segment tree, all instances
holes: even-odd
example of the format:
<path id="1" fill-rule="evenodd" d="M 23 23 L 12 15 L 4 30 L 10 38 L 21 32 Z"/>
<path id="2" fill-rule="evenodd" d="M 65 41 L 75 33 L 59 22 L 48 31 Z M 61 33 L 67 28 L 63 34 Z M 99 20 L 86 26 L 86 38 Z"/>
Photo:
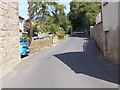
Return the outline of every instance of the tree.
<path id="1" fill-rule="evenodd" d="M 38 31 L 40 30 L 42 32 L 51 32 L 55 34 L 56 34 L 55 32 L 61 29 L 58 28 L 63 28 L 60 30 L 65 30 L 63 31 L 68 32 L 71 24 L 69 20 L 68 20 L 66 15 L 65 14 L 64 9 L 67 8 L 63 5 L 59 5 L 58 3 L 54 2 L 32 2 L 31 4 L 32 16 L 32 20 L 35 24 L 36 27 Z"/>
<path id="2" fill-rule="evenodd" d="M 93 2 L 95 3 L 91 2 L 70 2 L 70 13 L 68 15 L 72 24 L 74 30 L 82 30 L 89 29 L 90 26 L 95 24 L 95 23 L 96 19 L 95 21 L 96 16 L 100 10 L 101 8 L 101 3 L 99 2 Z"/>

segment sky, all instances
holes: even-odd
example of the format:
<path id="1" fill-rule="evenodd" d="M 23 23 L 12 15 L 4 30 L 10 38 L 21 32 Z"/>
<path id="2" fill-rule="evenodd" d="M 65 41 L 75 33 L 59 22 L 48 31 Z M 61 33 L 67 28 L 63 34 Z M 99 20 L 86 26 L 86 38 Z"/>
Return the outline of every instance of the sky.
<path id="1" fill-rule="evenodd" d="M 28 19 L 28 7 L 27 0 L 24 0 L 24 2 L 20 0 L 18 0 L 19 2 L 19 8 L 18 6 L 19 11 L 19 15 L 26 19 Z M 70 2 L 69 0 L 68 1 L 66 0 L 67 1 L 62 2 L 64 1 L 60 1 L 57 3 L 62 4 L 66 6 L 65 13 L 69 13 L 70 9 L 69 1 Z"/>
<path id="2" fill-rule="evenodd" d="M 22 2 L 19 0 L 19 7 L 18 5 L 19 12 L 19 16 L 21 16 L 26 19 L 28 19 L 28 7 L 27 0 L 26 0 L 23 2 Z"/>

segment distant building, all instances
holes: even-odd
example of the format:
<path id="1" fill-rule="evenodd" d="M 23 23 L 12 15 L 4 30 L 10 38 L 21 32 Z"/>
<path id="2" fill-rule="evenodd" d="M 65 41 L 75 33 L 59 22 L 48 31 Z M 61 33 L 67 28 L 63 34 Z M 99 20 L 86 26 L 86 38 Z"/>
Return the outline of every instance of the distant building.
<path id="1" fill-rule="evenodd" d="M 21 36 L 24 31 L 24 25 L 25 19 L 23 17 L 19 16 L 19 29 Z"/>

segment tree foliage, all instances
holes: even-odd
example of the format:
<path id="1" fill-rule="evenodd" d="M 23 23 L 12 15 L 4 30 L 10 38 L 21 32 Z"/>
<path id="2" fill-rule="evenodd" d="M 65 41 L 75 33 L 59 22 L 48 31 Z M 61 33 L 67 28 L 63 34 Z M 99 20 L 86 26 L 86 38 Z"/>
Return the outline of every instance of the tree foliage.
<path id="1" fill-rule="evenodd" d="M 74 30 L 80 30 L 89 29 L 90 26 L 95 24 L 96 16 L 100 10 L 101 8 L 101 3 L 99 2 L 70 2 L 70 13 L 68 15 L 72 24 Z"/>
<path id="2" fill-rule="evenodd" d="M 32 31 L 36 31 L 37 29 L 37 32 L 50 32 L 56 34 L 58 34 L 55 32 L 59 31 L 62 32 L 67 33 L 72 30 L 71 24 L 69 20 L 68 20 L 66 15 L 65 14 L 64 9 L 67 8 L 63 5 L 59 5 L 58 3 L 54 2 L 31 2 L 30 6 L 31 4 L 32 19 L 33 24 L 34 22 L 33 27 L 33 29 L 36 29 Z M 27 21 L 26 24 L 28 24 Z"/>

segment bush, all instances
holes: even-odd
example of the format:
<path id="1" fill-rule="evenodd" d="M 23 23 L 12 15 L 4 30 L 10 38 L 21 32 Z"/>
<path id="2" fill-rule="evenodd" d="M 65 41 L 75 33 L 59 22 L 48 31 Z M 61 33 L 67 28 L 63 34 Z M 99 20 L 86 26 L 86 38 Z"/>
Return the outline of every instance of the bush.
<path id="1" fill-rule="evenodd" d="M 22 37 L 28 37 L 28 35 L 26 34 L 22 34 Z"/>
<path id="2" fill-rule="evenodd" d="M 57 35 L 58 39 L 62 40 L 63 38 L 64 40 L 65 34 L 60 34 L 62 35 Z"/>

